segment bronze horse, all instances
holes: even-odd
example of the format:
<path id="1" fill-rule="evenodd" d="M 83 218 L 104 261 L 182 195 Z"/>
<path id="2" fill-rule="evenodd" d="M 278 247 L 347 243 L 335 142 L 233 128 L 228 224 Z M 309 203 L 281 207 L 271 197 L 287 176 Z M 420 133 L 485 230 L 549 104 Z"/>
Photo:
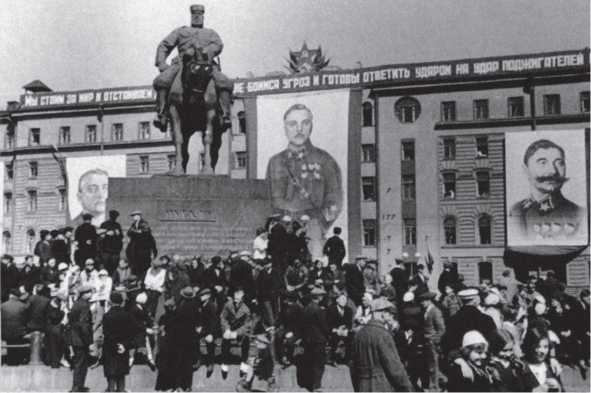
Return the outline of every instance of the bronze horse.
<path id="1" fill-rule="evenodd" d="M 183 65 L 181 73 L 182 95 L 170 95 L 170 106 L 169 110 L 172 129 L 172 138 L 175 146 L 176 166 L 172 173 L 179 174 L 186 173 L 187 164 L 189 159 L 188 143 L 191 136 L 197 131 L 201 131 L 204 150 L 201 174 L 213 174 L 216 165 L 219 157 L 219 151 L 222 141 L 222 135 L 225 130 L 222 125 L 221 119 L 222 111 L 217 99 L 212 73 L 212 63 L 204 53 L 198 51 L 193 54 L 182 56 Z"/>

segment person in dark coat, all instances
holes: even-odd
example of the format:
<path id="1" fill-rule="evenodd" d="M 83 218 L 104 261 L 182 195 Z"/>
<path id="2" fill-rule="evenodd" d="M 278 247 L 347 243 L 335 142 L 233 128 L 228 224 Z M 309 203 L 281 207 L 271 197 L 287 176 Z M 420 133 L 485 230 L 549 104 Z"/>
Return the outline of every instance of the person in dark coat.
<path id="1" fill-rule="evenodd" d="M 173 321 L 169 328 L 169 332 L 172 336 L 172 347 L 174 351 L 173 357 L 175 382 L 173 387 L 186 391 L 192 391 L 194 355 L 198 341 L 196 331 L 199 318 L 197 305 L 194 299 L 195 295 L 192 287 L 188 286 L 181 291 L 181 298 L 176 309 L 175 316 Z"/>
<path id="2" fill-rule="evenodd" d="M 101 224 L 99 231 L 100 235 L 99 244 L 99 259 L 103 267 L 108 271 L 111 276 L 117 267 L 120 258 L 120 254 L 123 246 L 123 233 L 121 225 L 116 221 L 119 215 L 119 212 L 115 210 L 109 210 L 109 219 Z"/>
<path id="3" fill-rule="evenodd" d="M 353 337 L 353 310 L 347 305 L 348 301 L 345 291 L 341 291 L 336 298 L 336 303 L 329 306 L 327 310 L 327 319 L 330 332 L 330 351 L 329 364 L 334 365 L 336 364 L 336 354 L 339 344 L 343 343 L 345 347 L 345 354 L 344 358 L 347 362 L 349 358 L 351 344 Z"/>
<path id="4" fill-rule="evenodd" d="M 20 288 L 22 286 L 26 286 L 28 281 L 25 261 L 21 259 L 16 259 L 14 263 L 8 266 L 6 273 L 4 277 L 6 277 L 7 291 Z"/>
<path id="5" fill-rule="evenodd" d="M 355 264 L 347 264 L 345 270 L 345 275 L 346 289 L 349 297 L 353 302 L 356 306 L 360 306 L 362 302 L 362 298 L 365 291 L 365 284 L 363 272 L 366 262 L 366 258 L 362 256 L 358 256 L 355 261 Z"/>
<path id="6" fill-rule="evenodd" d="M 204 288 L 199 293 L 200 304 L 199 307 L 199 314 L 200 318 L 199 323 L 200 330 L 199 335 L 205 341 L 206 347 L 206 354 L 205 358 L 206 370 L 206 376 L 207 378 L 211 377 L 214 369 L 215 349 L 215 339 L 221 337 L 221 332 L 220 321 L 218 311 L 218 307 L 215 300 L 212 296 L 212 290 L 209 288 Z"/>
<path id="7" fill-rule="evenodd" d="M 409 276 L 407 271 L 405 268 L 403 261 L 399 259 L 395 259 L 395 266 L 390 272 L 392 279 L 392 286 L 395 288 L 398 306 L 402 303 L 402 299 L 403 295 L 407 292 L 408 288 L 408 282 Z"/>
<path id="8" fill-rule="evenodd" d="M 72 360 L 73 376 L 72 392 L 88 392 L 89 388 L 85 386 L 85 382 L 89 364 L 89 347 L 93 342 L 93 335 L 92 320 L 89 301 L 93 288 L 88 285 L 83 285 L 78 288 L 79 298 L 73 305 L 69 315 L 69 320 L 71 335 L 69 344 L 73 347 L 74 355 Z"/>
<path id="9" fill-rule="evenodd" d="M 372 392 L 412 391 L 412 386 L 399 356 L 391 330 L 395 322 L 392 312 L 393 304 L 381 297 L 372 301 L 372 319 L 358 331 L 354 338 L 352 346 L 350 371 L 354 391 Z"/>
<path id="10" fill-rule="evenodd" d="M 231 269 L 229 286 L 229 290 L 233 291 L 237 288 L 243 288 L 245 295 L 245 301 L 248 305 L 255 296 L 255 287 L 253 273 L 253 268 L 249 262 L 250 256 L 246 250 L 240 253 L 239 258 L 233 258 Z"/>
<path id="11" fill-rule="evenodd" d="M 295 342 L 301 338 L 301 323 L 304 308 L 298 300 L 298 296 L 297 292 L 290 292 L 285 295 L 285 301 L 281 308 L 279 320 L 281 321 L 281 325 L 275 336 L 277 357 L 285 367 L 294 361 Z"/>
<path id="12" fill-rule="evenodd" d="M 268 328 L 269 327 L 276 326 L 276 320 L 279 307 L 279 297 L 282 287 L 282 278 L 277 270 L 273 267 L 270 259 L 267 259 L 263 269 L 258 275 L 255 282 L 256 298 L 262 319 L 263 324 Z"/>
<path id="13" fill-rule="evenodd" d="M 53 297 L 50 301 L 47 313 L 47 320 L 44 340 L 45 346 L 45 362 L 52 368 L 59 368 L 61 359 L 64 355 L 66 347 L 66 343 L 64 335 L 64 331 L 62 323 L 61 323 L 64 317 L 64 311 L 61 310 L 61 302 L 59 298 Z"/>
<path id="14" fill-rule="evenodd" d="M 302 313 L 301 330 L 304 351 L 297 368 L 297 377 L 299 386 L 310 391 L 317 391 L 321 389 L 326 360 L 326 345 L 328 341 L 330 332 L 325 311 L 320 305 L 323 297 L 326 293 L 324 289 L 316 287 L 310 291 L 311 300 Z"/>
<path id="15" fill-rule="evenodd" d="M 1 304 L 0 309 L 1 331 L 2 339 L 10 343 L 16 343 L 22 341 L 23 337 L 26 333 L 26 329 L 28 316 L 28 304 L 27 304 L 20 300 L 21 296 L 22 295 L 18 289 L 11 289 L 9 295 L 9 300 Z"/>
<path id="16" fill-rule="evenodd" d="M 51 251 L 52 257 L 56 259 L 56 262 L 65 262 L 69 264 L 70 259 L 69 252 L 69 247 L 66 239 L 64 233 L 64 229 L 58 230 L 56 235 L 51 243 Z"/>
<path id="17" fill-rule="evenodd" d="M 41 268 L 40 275 L 40 282 L 46 285 L 59 283 L 59 273 L 57 267 L 57 263 L 56 258 L 51 257 L 48 261 L 46 265 Z"/>
<path id="18" fill-rule="evenodd" d="M 46 330 L 47 314 L 49 306 L 49 289 L 42 284 L 34 284 L 33 293 L 29 298 L 29 319 L 27 325 L 27 331 L 31 332 L 36 331 L 43 332 Z"/>
<path id="19" fill-rule="evenodd" d="M 147 221 L 143 220 L 140 211 L 135 211 L 130 214 L 134 220 L 127 233 L 129 240 L 126 250 L 126 256 L 131 268 L 133 274 L 139 277 L 143 277 L 150 266 L 152 259 L 156 257 L 158 253 L 155 240 Z"/>
<path id="20" fill-rule="evenodd" d="M 416 286 L 415 293 L 419 294 L 429 291 L 428 284 L 428 278 L 426 274 L 424 265 L 417 265 L 417 272 L 413 278 L 409 282 L 409 286 Z"/>
<path id="21" fill-rule="evenodd" d="M 444 268 L 439 277 L 438 282 L 438 289 L 440 293 L 444 294 L 446 285 L 452 288 L 456 288 L 458 280 L 458 274 L 456 270 L 451 262 L 444 262 L 443 265 Z"/>
<path id="22" fill-rule="evenodd" d="M 187 264 L 187 268 L 189 277 L 190 278 L 191 286 L 196 287 L 202 288 L 204 284 L 204 276 L 205 268 L 200 257 L 195 256 L 191 260 L 189 264 Z"/>
<path id="23" fill-rule="evenodd" d="M 240 377 L 242 378 L 248 370 L 248 360 L 250 344 L 250 336 L 252 328 L 252 314 L 245 302 L 245 292 L 242 288 L 238 287 L 234 291 L 231 299 L 226 302 L 221 312 L 220 319 L 222 334 L 222 362 L 221 367 L 222 378 L 226 379 L 229 371 L 230 349 L 232 340 L 237 340 L 241 348 L 241 352 Z"/>
<path id="24" fill-rule="evenodd" d="M 442 349 L 443 354 L 453 359 L 459 356 L 458 350 L 461 348 L 462 340 L 465 333 L 472 330 L 476 330 L 482 334 L 489 342 L 495 339 L 496 329 L 496 325 L 491 317 L 481 312 L 477 307 L 480 303 L 480 298 L 478 290 L 473 288 L 461 290 L 458 294 L 465 305 L 455 314 L 449 318 L 448 325 L 441 341 Z"/>
<path id="25" fill-rule="evenodd" d="M 98 236 L 95 227 L 91 224 L 92 214 L 85 213 L 83 216 L 83 223 L 78 226 L 75 231 L 74 237 L 77 244 L 77 249 L 75 253 L 75 263 L 83 270 L 85 261 L 90 258 L 96 260 Z"/>
<path id="26" fill-rule="evenodd" d="M 52 238 L 50 231 L 44 229 L 40 231 L 40 240 L 36 244 L 34 250 L 34 254 L 39 257 L 39 260 L 42 266 L 46 263 L 49 258 L 52 257 L 51 250 L 51 246 L 50 241 Z"/>
<path id="27" fill-rule="evenodd" d="M 327 240 L 323 248 L 323 254 L 327 256 L 329 264 L 335 264 L 340 270 L 342 267 L 342 262 L 346 254 L 345 245 L 343 241 L 339 236 L 342 230 L 340 227 L 333 227 L 333 236 L 328 239 Z"/>
<path id="28" fill-rule="evenodd" d="M 8 300 L 8 295 L 11 288 L 12 288 L 9 273 L 13 266 L 13 257 L 7 254 L 3 254 L 0 263 L 0 292 L 1 290 L 0 304 Z"/>
<path id="29" fill-rule="evenodd" d="M 113 292 L 110 296 L 111 307 L 107 313 L 103 316 L 103 332 L 104 336 L 103 351 L 103 358 L 104 374 L 107 379 L 108 386 L 107 392 L 125 392 L 125 376 L 129 374 L 130 369 L 128 360 L 129 356 L 129 350 L 132 346 L 133 339 L 136 335 L 140 328 L 131 313 L 123 308 L 123 298 L 121 294 L 117 292 Z"/>
<path id="30" fill-rule="evenodd" d="M 439 390 L 439 358 L 441 338 L 445 332 L 445 325 L 443 315 L 441 311 L 433 302 L 436 296 L 435 293 L 427 291 L 417 296 L 417 299 L 421 304 L 424 314 L 424 324 L 422 329 L 425 346 L 425 351 L 427 366 L 429 374 L 429 384 L 424 388 Z"/>
<path id="31" fill-rule="evenodd" d="M 158 350 L 156 360 L 158 371 L 155 388 L 156 391 L 175 390 L 175 369 L 176 365 L 174 361 L 176 348 L 174 346 L 173 325 L 176 318 L 175 303 L 173 298 L 170 298 L 164 302 L 164 313 L 160 318 L 158 322 L 159 329 L 158 344 Z"/>
<path id="32" fill-rule="evenodd" d="M 288 264 L 287 257 L 286 243 L 287 235 L 287 231 L 285 227 L 279 220 L 280 215 L 276 214 L 269 219 L 267 227 L 267 232 L 269 233 L 268 242 L 267 253 L 271 256 L 273 264 L 281 274 L 283 274 Z"/>

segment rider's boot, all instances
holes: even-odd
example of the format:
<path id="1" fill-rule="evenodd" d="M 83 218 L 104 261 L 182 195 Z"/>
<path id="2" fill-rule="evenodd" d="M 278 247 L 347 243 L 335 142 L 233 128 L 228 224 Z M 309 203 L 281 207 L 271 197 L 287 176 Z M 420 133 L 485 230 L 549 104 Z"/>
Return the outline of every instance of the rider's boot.
<path id="1" fill-rule="evenodd" d="M 231 128 L 231 94 L 229 90 L 221 89 L 218 94 L 219 103 L 223 112 L 222 121 L 222 127 L 225 131 L 225 129 Z"/>
<path id="2" fill-rule="evenodd" d="M 157 89 L 156 92 L 157 94 L 156 99 L 157 113 L 155 118 L 153 121 L 154 126 L 161 130 L 163 132 L 167 132 L 167 123 L 168 119 L 166 113 L 166 97 L 167 93 L 165 89 Z"/>

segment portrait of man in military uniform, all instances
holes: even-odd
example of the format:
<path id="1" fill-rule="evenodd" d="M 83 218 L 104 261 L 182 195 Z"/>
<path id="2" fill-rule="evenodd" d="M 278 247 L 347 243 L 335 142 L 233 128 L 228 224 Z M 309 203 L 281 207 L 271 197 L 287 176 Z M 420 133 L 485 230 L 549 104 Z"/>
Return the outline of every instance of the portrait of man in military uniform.
<path id="1" fill-rule="evenodd" d="M 311 219 L 308 225 L 308 236 L 313 239 L 319 236 L 323 238 L 326 232 L 341 213 L 343 206 L 343 186 L 341 170 L 337 162 L 328 152 L 313 145 L 310 139 L 313 129 L 314 114 L 308 107 L 300 103 L 296 103 L 288 108 L 283 117 L 285 135 L 287 140 L 287 147 L 282 151 L 272 156 L 268 163 L 266 177 L 270 184 L 272 205 L 276 212 L 289 215 L 295 219 L 307 215 Z"/>
<path id="2" fill-rule="evenodd" d="M 585 243 L 587 236 L 586 207 L 581 206 L 571 200 L 563 194 L 563 186 L 570 180 L 567 176 L 567 158 L 564 148 L 551 140 L 547 139 L 538 139 L 528 145 L 523 156 L 522 167 L 528 182 L 528 195 L 510 206 L 508 221 L 509 231 L 518 243 L 524 243 L 544 245 L 572 244 L 581 238 L 581 243 Z M 579 158 L 584 162 L 585 156 Z M 585 183 L 580 186 L 586 188 Z"/>

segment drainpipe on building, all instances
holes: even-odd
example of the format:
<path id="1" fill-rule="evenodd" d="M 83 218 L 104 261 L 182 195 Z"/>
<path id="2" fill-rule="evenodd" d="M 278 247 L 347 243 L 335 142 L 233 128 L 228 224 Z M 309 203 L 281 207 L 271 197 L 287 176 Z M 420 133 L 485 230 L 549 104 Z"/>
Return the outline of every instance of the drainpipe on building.
<path id="1" fill-rule="evenodd" d="M 530 107 L 531 123 L 531 127 L 532 131 L 536 131 L 536 122 L 535 99 L 535 87 L 534 80 L 533 76 L 528 76 L 525 85 L 523 89 L 524 93 L 528 94 L 530 99 Z"/>

